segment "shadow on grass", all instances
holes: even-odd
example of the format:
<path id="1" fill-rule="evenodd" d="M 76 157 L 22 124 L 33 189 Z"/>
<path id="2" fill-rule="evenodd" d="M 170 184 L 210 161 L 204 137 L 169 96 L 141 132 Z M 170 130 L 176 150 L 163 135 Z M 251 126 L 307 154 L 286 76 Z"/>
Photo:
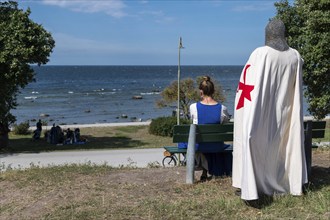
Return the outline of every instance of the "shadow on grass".
<path id="1" fill-rule="evenodd" d="M 138 140 L 134 140 L 130 138 L 126 137 L 101 137 L 83 136 L 87 138 L 87 142 L 83 144 L 76 144 L 56 145 L 48 143 L 45 139 L 33 140 L 29 138 L 11 139 L 9 141 L 9 145 L 8 149 L 2 150 L 1 154 L 24 153 L 34 153 L 54 151 L 63 150 L 78 150 L 113 149 L 119 149 L 138 148 L 138 147 L 146 144 L 145 142 Z"/>
<path id="2" fill-rule="evenodd" d="M 326 167 L 313 166 L 311 172 L 311 176 L 309 182 L 309 183 L 304 186 L 304 193 L 306 194 L 316 192 L 320 190 L 325 187 L 330 186 L 330 167 L 326 168 Z M 266 207 L 271 205 L 273 202 L 273 196 L 264 195 L 260 195 L 258 200 L 244 201 L 246 205 L 258 209 L 262 209 Z"/>
<path id="3" fill-rule="evenodd" d="M 262 209 L 269 206 L 273 203 L 273 199 L 274 200 L 272 196 L 264 195 L 260 195 L 258 200 L 256 200 L 244 201 L 246 205 L 247 205 L 254 208 L 258 209 Z"/>
<path id="4" fill-rule="evenodd" d="M 306 188 L 307 188 L 307 191 L 317 191 L 321 189 L 326 186 L 330 186 L 330 167 L 326 168 L 326 167 L 313 166 L 311 170 L 311 176 L 309 182 L 309 183 Z"/>

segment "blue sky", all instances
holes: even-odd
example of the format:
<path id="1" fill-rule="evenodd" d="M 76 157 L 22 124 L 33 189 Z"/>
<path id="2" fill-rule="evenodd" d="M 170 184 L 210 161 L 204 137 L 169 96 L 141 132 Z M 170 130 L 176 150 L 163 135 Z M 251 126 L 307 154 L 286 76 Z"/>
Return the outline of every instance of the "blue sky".
<path id="1" fill-rule="evenodd" d="M 49 64 L 54 65 L 178 65 L 178 45 L 180 36 L 182 37 L 184 49 L 181 50 L 181 65 L 240 65 L 244 64 L 253 50 L 257 47 L 264 45 L 264 30 L 269 19 L 275 16 L 276 11 L 272 0 L 246 1 L 227 0 L 223 1 L 213 0 L 186 1 L 172 0 L 100 0 L 96 1 L 88 0 L 19 0 L 19 7 L 25 9 L 30 8 L 32 12 L 30 17 L 50 32 L 56 41 L 56 47 L 51 55 Z"/>

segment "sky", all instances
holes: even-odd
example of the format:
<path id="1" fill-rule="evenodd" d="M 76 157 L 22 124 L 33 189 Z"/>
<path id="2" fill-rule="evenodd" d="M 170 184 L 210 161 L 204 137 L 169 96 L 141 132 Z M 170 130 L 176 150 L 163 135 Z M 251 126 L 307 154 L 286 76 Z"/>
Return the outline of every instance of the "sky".
<path id="1" fill-rule="evenodd" d="M 266 0 L 253 1 L 249 0 L 201 0 L 197 1 L 181 0 L 100 0 L 96 1 L 90 0 L 18 0 L 19 8 L 25 9 L 30 8 L 31 12 L 30 18 L 35 22 L 41 25 L 52 34 L 56 45 L 47 65 L 178 65 L 179 59 L 179 40 L 182 36 L 182 43 L 184 48 L 180 49 L 180 65 L 244 65 L 252 51 L 256 48 L 264 45 L 264 31 L 269 19 L 277 15 L 274 5 L 276 1 Z"/>

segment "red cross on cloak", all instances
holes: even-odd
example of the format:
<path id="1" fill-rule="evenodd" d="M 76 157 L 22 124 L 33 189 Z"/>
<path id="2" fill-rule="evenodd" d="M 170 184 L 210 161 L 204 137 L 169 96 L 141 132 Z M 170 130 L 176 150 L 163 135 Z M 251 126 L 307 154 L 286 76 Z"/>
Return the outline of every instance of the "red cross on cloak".
<path id="1" fill-rule="evenodd" d="M 247 100 L 251 101 L 251 94 L 250 94 L 254 88 L 254 86 L 253 85 L 249 85 L 245 84 L 246 78 L 246 73 L 247 69 L 252 65 L 249 64 L 245 66 L 243 78 L 243 83 L 239 81 L 238 90 L 242 90 L 242 92 L 237 105 L 236 110 L 240 109 L 240 108 L 244 107 L 244 98 L 249 99 Z"/>

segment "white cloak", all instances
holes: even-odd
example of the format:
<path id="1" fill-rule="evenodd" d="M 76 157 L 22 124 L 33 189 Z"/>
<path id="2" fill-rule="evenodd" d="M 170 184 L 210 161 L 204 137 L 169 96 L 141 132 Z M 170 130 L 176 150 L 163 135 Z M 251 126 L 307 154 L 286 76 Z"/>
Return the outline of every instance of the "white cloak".
<path id="1" fill-rule="evenodd" d="M 286 51 L 279 51 L 267 46 L 263 46 L 254 50 L 249 59 L 242 72 L 240 80 L 240 84 L 237 90 L 235 101 L 234 126 L 233 171 L 232 176 L 233 186 L 241 189 L 241 198 L 245 200 L 253 200 L 258 199 L 258 194 L 263 193 L 267 195 L 290 193 L 294 195 L 302 195 L 302 185 L 307 182 L 307 173 L 304 148 L 303 118 L 302 107 L 302 66 L 303 62 L 298 52 L 291 48 Z"/>

